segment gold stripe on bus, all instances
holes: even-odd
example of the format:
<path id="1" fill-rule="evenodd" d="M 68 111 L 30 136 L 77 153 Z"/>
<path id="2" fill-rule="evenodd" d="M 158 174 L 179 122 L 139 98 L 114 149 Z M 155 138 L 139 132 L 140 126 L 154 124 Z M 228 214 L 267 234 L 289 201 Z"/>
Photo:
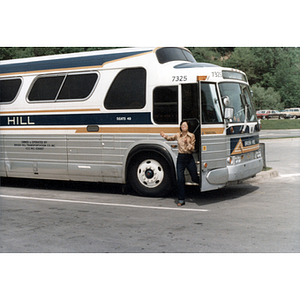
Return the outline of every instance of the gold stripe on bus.
<path id="1" fill-rule="evenodd" d="M 28 127 L 22 126 L 24 127 L 20 127 L 16 128 L 15 127 L 7 128 L 1 128 L 0 126 L 0 132 L 3 131 L 35 131 L 33 130 L 40 131 L 47 131 L 54 130 L 52 131 L 59 130 L 77 130 L 77 128 L 60 128 L 46 127 L 40 128 L 32 127 Z"/>
<path id="2" fill-rule="evenodd" d="M 162 131 L 169 134 L 174 134 L 178 132 L 179 130 L 177 126 L 176 128 L 170 127 L 116 127 L 99 127 L 99 131 L 91 131 L 93 132 L 88 131 L 86 127 L 64 127 L 66 128 L 60 127 L 55 128 L 53 127 L 44 127 L 40 128 L 28 126 L 28 127 L 23 126 L 25 127 L 20 127 L 0 128 L 0 131 L 34 131 L 42 131 L 69 130 L 75 130 L 75 133 L 139 133 L 158 134 Z"/>
<path id="3" fill-rule="evenodd" d="M 171 133 L 176 134 L 179 130 L 177 126 L 176 128 L 170 127 L 167 128 L 165 127 L 118 127 L 99 127 L 99 131 L 95 132 L 96 133 L 146 133 L 151 134 L 155 133 L 156 134 L 160 134 L 161 131 L 163 131 L 170 134 Z M 87 132 L 87 128 L 78 128 L 75 133 L 92 133 L 88 131 Z"/>
<path id="4" fill-rule="evenodd" d="M 27 75 L 41 73 L 55 72 L 70 71 L 86 70 L 90 70 L 93 67 L 90 66 L 86 66 L 88 67 L 80 67 L 66 68 L 54 69 L 50 69 L 31 71 L 27 71 L 11 73 L 6 73 L 0 74 L 0 77 L 3 76 L 22 75 Z M 96 69 L 102 68 L 102 65 L 98 66 L 92 66 Z"/>
<path id="5" fill-rule="evenodd" d="M 47 110 L 42 110 L 38 111 L 34 110 L 26 111 L 12 111 L 0 112 L 0 114 L 4 115 L 7 114 L 15 114 L 13 115 L 20 114 L 37 113 L 46 113 L 67 112 L 86 112 L 90 111 L 92 112 L 96 111 L 98 112 L 101 110 L 98 108 L 94 108 L 96 109 L 65 109 Z"/>
<path id="6" fill-rule="evenodd" d="M 241 149 L 234 149 L 234 151 L 230 154 L 233 155 L 241 154 L 257 150 L 259 150 L 259 144 L 256 145 L 244 147 Z"/>
<path id="7" fill-rule="evenodd" d="M 15 130 L 38 130 L 36 131 L 43 130 L 75 130 L 75 133 L 155 133 L 159 134 L 162 130 L 166 133 L 174 134 L 179 131 L 178 127 L 103 127 L 99 126 L 99 131 L 88 131 L 86 127 L 56 127 L 58 128 L 50 127 L 44 127 L 40 128 L 34 127 L 27 127 L 23 126 L 25 127 L 21 127 L 1 128 L 0 130 L 6 130 L 10 131 Z M 202 130 L 202 134 L 222 134 L 224 132 L 224 128 L 213 128 L 210 130 L 206 130 L 205 133 Z"/>
<path id="8" fill-rule="evenodd" d="M 217 134 L 223 134 L 225 129 L 223 128 L 202 128 L 201 133 L 203 134 L 201 135 Z"/>

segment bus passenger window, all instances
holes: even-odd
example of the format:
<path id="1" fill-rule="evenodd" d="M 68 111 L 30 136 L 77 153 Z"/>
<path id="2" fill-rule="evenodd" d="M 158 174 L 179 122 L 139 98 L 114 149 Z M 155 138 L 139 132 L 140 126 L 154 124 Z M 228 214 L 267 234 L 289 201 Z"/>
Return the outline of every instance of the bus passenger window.
<path id="1" fill-rule="evenodd" d="M 106 109 L 140 109 L 144 107 L 146 103 L 146 70 L 143 68 L 132 68 L 123 70 L 117 75 L 110 87 L 104 101 L 104 105 Z"/>
<path id="2" fill-rule="evenodd" d="M 34 83 L 30 91 L 28 98 L 29 101 L 46 101 L 69 100 L 83 100 L 87 98 L 92 92 L 96 84 L 98 77 L 98 73 L 78 73 L 74 74 L 70 73 L 72 74 L 68 74 L 45 76 L 39 77 Z"/>
<path id="3" fill-rule="evenodd" d="M 16 78 L 14 79 L 1 79 L 0 82 L 0 103 L 5 103 L 12 102 L 16 97 L 20 88 L 21 84 L 21 80 L 20 78 Z"/>
<path id="4" fill-rule="evenodd" d="M 69 74 L 66 79 L 60 92 L 58 98 L 59 100 L 68 99 L 83 99 L 87 98 L 93 89 L 97 80 L 98 76 L 96 73 L 91 73 L 89 74 L 75 74 L 73 75 Z"/>
<path id="5" fill-rule="evenodd" d="M 30 92 L 28 97 L 29 101 L 40 101 L 55 100 L 62 83 L 65 77 L 65 75 L 61 76 L 51 76 L 41 77 L 36 80 Z"/>
<path id="6" fill-rule="evenodd" d="M 178 86 L 165 86 L 161 87 L 155 87 L 153 94 L 153 117 L 154 121 L 158 124 L 178 124 Z"/>

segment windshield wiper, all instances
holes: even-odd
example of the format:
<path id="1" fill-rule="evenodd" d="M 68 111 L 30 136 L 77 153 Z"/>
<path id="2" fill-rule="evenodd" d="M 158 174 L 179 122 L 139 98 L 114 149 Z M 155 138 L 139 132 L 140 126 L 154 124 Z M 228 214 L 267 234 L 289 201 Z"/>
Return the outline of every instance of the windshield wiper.
<path id="1" fill-rule="evenodd" d="M 247 127 L 247 117 L 248 107 L 249 106 L 245 105 L 245 112 L 244 125 L 241 131 L 241 133 L 244 133 Z"/>

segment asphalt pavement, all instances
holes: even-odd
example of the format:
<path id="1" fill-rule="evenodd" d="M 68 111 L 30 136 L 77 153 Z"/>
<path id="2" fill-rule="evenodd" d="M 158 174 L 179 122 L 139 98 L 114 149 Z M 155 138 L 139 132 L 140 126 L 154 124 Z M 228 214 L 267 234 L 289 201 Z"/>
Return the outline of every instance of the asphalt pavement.
<path id="1" fill-rule="evenodd" d="M 3 299 L 18 299 L 26 296 L 39 295 L 36 299 L 73 298 L 74 294 L 83 298 L 94 298 L 100 290 L 106 292 L 109 299 L 114 299 L 117 289 L 123 295 L 129 295 L 138 287 L 140 297 L 150 299 L 157 297 L 177 299 L 190 298 L 201 295 L 203 290 L 208 291 L 209 299 L 219 299 L 221 295 L 214 298 L 216 291 L 222 291 L 222 296 L 232 296 L 232 286 L 241 299 L 299 299 L 298 277 L 293 274 L 299 267 L 298 255 L 300 248 L 299 240 L 300 150 L 300 138 L 287 137 L 275 139 L 270 132 L 262 133 L 273 137 L 260 140 L 266 145 L 266 165 L 278 173 L 275 178 L 259 176 L 268 172 L 262 172 L 255 178 L 238 185 L 199 194 L 194 187 L 188 187 L 188 200 L 184 208 L 176 208 L 176 198 L 149 198 L 123 194 L 119 185 L 96 184 L 25 180 L 11 180 L 1 188 L 0 251 L 2 255 L 1 268 L 6 280 L 3 285 L 9 296 Z M 184 256 L 180 255 L 140 256 L 144 253 L 164 253 L 190 253 Z M 62 256 L 56 253 L 75 253 L 90 253 L 89 256 Z M 259 253 L 264 255 L 248 256 L 242 255 L 232 256 L 233 253 L 248 254 Z M 35 254 L 17 257 L 14 253 L 30 253 Z M 36 253 L 55 253 L 51 258 Z M 122 256 L 108 255 L 106 253 L 128 253 Z M 64 288 L 65 294 L 58 293 L 56 288 Z M 277 256 L 283 253 L 294 254 L 291 256 Z M 91 253 L 102 253 L 101 259 Z M 227 253 L 218 257 L 216 253 Z M 137 264 L 131 264 L 134 257 Z M 94 294 L 89 294 L 93 286 Z M 43 287 L 40 292 L 36 287 Z M 269 257 L 264 254 L 272 252 Z M 198 253 L 202 255 L 189 255 Z"/>
<path id="2" fill-rule="evenodd" d="M 300 137 L 300 129 L 286 129 L 284 130 L 262 130 L 260 133 L 260 139 L 264 139 L 279 138 L 298 137 Z"/>
<path id="3" fill-rule="evenodd" d="M 255 178 L 248 180 L 253 182 L 263 180 L 280 176 L 290 176 L 296 174 L 300 174 L 300 129 L 292 129 L 290 130 L 265 130 L 261 131 L 260 136 L 260 143 L 264 144 L 265 150 L 265 162 L 267 169 L 257 174 Z M 299 151 L 289 151 L 292 145 L 295 149 L 299 149 Z"/>

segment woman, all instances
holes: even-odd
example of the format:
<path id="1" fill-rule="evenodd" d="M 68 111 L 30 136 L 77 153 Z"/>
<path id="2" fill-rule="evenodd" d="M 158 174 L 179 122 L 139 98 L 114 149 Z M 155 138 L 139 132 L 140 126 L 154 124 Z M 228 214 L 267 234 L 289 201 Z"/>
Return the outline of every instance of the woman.
<path id="1" fill-rule="evenodd" d="M 162 132 L 160 133 L 162 137 L 169 141 L 173 141 L 177 140 L 178 146 L 177 168 L 178 190 L 178 206 L 181 206 L 185 204 L 185 181 L 184 172 L 185 168 L 187 168 L 194 182 L 199 183 L 199 179 L 197 174 L 197 170 L 196 165 L 192 153 L 195 149 L 195 134 L 188 132 L 188 122 L 185 120 L 183 120 L 180 125 L 180 131 L 173 136 L 169 136 Z"/>

